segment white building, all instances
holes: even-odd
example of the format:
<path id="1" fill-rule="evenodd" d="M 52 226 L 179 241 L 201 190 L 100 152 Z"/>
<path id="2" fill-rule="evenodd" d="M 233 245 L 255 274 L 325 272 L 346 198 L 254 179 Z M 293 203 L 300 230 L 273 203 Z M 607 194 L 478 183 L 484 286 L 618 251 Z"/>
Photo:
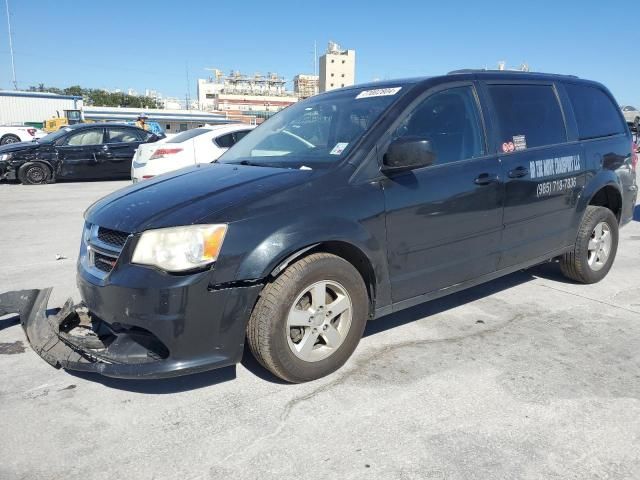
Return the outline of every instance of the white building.
<path id="1" fill-rule="evenodd" d="M 83 103 L 81 97 L 62 95 L 46 92 L 12 91 L 0 91 L 0 125 L 21 124 L 40 124 L 53 117 L 64 116 L 64 110 L 78 110 L 82 108 Z"/>
<path id="2" fill-rule="evenodd" d="M 202 126 L 206 124 L 223 124 L 232 122 L 234 120 L 228 118 L 224 115 L 215 114 L 197 110 L 173 109 L 145 109 L 143 112 L 147 114 L 149 121 L 157 121 L 166 133 L 175 133 Z M 106 121 L 135 121 L 141 112 L 140 108 L 106 107 L 93 107 L 84 107 L 82 112 L 84 120 L 101 122 Z"/>
<path id="3" fill-rule="evenodd" d="M 327 52 L 320 57 L 320 67 L 319 90 L 322 92 L 344 87 L 354 85 L 355 81 L 355 50 L 343 50 L 336 42 L 329 42 Z"/>
<path id="4" fill-rule="evenodd" d="M 228 75 L 224 75 L 218 70 L 214 70 L 214 77 L 207 79 L 198 79 L 198 101 L 201 110 L 223 112 L 228 114 L 243 115 L 251 115 L 261 118 L 265 118 L 299 100 L 293 92 L 287 91 L 285 87 L 286 80 L 274 73 L 263 75 L 257 73 L 251 76 L 234 71 Z"/>

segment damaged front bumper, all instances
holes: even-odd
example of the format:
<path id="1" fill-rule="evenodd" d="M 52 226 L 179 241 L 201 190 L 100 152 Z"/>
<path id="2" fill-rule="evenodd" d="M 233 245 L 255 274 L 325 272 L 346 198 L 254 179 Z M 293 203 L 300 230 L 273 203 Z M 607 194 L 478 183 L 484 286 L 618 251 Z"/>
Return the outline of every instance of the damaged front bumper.
<path id="1" fill-rule="evenodd" d="M 76 305 L 69 299 L 56 314 L 47 315 L 47 306 L 52 289 L 11 292 L 0 295 L 0 316 L 12 313 L 19 313 L 21 323 L 32 349 L 52 366 L 69 370 L 95 372 L 109 377 L 126 378 L 161 378 L 190 374 L 234 364 L 241 360 L 244 340 L 244 330 L 250 309 L 258 294 L 260 285 L 250 287 L 226 289 L 208 293 L 212 299 L 211 308 L 201 311 L 200 318 L 192 318 L 191 328 L 185 326 L 189 319 L 179 316 L 168 322 L 167 327 L 175 327 L 174 321 L 182 326 L 169 341 L 163 341 L 150 330 L 139 326 L 119 322 L 109 323 L 98 317 L 83 304 Z"/>

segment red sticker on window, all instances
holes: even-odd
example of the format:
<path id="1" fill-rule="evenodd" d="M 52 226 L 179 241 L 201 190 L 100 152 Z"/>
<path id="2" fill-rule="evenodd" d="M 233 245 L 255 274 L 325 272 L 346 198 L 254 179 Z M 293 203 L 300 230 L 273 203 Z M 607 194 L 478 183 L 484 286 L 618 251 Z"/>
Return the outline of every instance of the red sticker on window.
<path id="1" fill-rule="evenodd" d="M 504 153 L 510 153 L 514 151 L 515 150 L 515 146 L 513 142 L 504 142 L 502 145 L 502 149 Z"/>

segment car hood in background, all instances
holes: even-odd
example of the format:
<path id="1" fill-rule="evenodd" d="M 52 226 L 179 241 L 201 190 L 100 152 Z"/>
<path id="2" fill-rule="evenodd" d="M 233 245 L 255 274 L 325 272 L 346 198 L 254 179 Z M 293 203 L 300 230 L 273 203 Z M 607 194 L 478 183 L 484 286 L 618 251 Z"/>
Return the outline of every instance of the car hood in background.
<path id="1" fill-rule="evenodd" d="M 211 219 L 214 214 L 235 205 L 243 204 L 254 199 L 262 199 L 271 192 L 279 191 L 304 182 L 309 178 L 310 171 L 213 163 L 193 166 L 138 183 L 115 192 L 98 201 L 87 210 L 85 217 L 88 222 L 119 231 L 130 233 L 137 233 L 149 229 L 201 223 L 206 219 Z M 231 219 L 221 219 L 217 221 L 231 221 Z"/>

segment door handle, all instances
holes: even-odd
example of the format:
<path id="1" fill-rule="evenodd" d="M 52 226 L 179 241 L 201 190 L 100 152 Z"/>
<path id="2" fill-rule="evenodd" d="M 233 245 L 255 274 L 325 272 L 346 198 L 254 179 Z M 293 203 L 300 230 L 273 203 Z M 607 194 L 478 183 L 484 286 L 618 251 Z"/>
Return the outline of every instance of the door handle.
<path id="1" fill-rule="evenodd" d="M 477 185 L 482 185 L 480 186 L 488 185 L 497 181 L 498 181 L 498 177 L 496 175 L 492 175 L 488 173 L 482 173 L 477 177 L 475 178 L 474 183 Z"/>
<path id="2" fill-rule="evenodd" d="M 112 153 L 110 151 L 108 146 L 106 145 L 102 145 L 101 150 L 102 153 L 105 158 L 110 158 L 112 157 Z"/>
<path id="3" fill-rule="evenodd" d="M 520 178 L 525 176 L 529 174 L 529 170 L 522 166 L 520 166 L 508 172 L 509 179 L 510 178 Z"/>

